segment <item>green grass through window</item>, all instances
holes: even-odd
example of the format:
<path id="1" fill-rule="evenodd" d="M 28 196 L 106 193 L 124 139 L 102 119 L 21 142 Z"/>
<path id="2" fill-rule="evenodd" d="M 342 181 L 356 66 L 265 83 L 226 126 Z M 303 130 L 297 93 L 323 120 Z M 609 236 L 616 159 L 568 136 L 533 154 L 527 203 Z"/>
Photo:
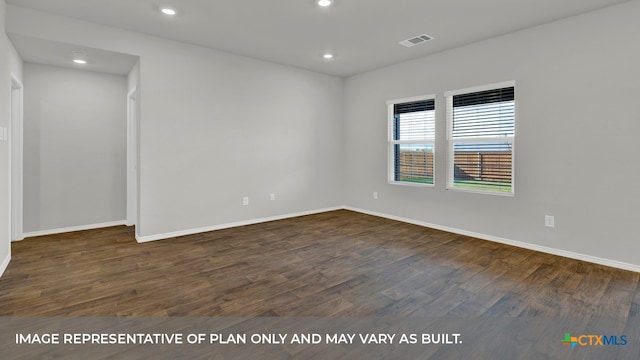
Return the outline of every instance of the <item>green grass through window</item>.
<path id="1" fill-rule="evenodd" d="M 397 181 L 406 182 L 416 183 L 427 184 L 433 184 L 433 178 L 431 177 L 399 177 L 401 178 Z"/>
<path id="2" fill-rule="evenodd" d="M 510 183 L 489 181 L 465 180 L 454 180 L 454 187 L 468 189 L 482 190 L 498 192 L 510 193 L 512 190 Z M 423 184 L 434 184 L 434 181 L 432 177 L 410 177 L 402 177 L 397 181 L 404 182 Z"/>
<path id="3" fill-rule="evenodd" d="M 485 190 L 499 192 L 504 192 L 508 193 L 512 191 L 511 184 L 503 182 L 482 181 L 472 180 L 454 180 L 454 187 L 468 189 Z"/>

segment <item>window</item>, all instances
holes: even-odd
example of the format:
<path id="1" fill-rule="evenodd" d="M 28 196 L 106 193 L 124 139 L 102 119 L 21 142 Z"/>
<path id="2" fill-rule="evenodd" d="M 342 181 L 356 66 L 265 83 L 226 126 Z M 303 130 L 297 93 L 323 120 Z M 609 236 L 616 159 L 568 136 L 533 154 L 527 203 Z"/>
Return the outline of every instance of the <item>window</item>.
<path id="1" fill-rule="evenodd" d="M 435 134 L 435 96 L 422 97 L 392 101 L 388 101 L 389 121 L 389 182 L 394 184 L 417 185 L 423 185 L 434 186 L 434 156 Z"/>
<path id="2" fill-rule="evenodd" d="M 448 139 L 448 179 L 447 188 L 509 195 L 514 193 L 513 172 L 515 124 L 515 82 L 510 82 L 477 88 L 445 93 L 447 104 Z"/>

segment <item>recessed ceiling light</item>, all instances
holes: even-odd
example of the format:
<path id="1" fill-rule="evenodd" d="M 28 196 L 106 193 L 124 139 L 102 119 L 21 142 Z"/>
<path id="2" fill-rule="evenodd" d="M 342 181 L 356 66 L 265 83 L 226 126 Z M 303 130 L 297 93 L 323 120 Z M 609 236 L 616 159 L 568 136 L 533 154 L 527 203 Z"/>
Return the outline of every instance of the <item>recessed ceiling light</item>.
<path id="1" fill-rule="evenodd" d="M 333 54 L 327 53 L 323 55 L 323 58 L 329 60 L 327 59 L 331 59 L 335 56 Z"/>
<path id="2" fill-rule="evenodd" d="M 331 0 L 318 0 L 318 5 L 321 6 L 326 7 L 332 5 L 333 1 Z"/>
<path id="3" fill-rule="evenodd" d="M 87 64 L 87 59 L 86 54 L 84 51 L 80 51 L 78 50 L 76 51 L 72 51 L 71 58 L 74 63 L 83 65 L 86 64 Z"/>
<path id="4" fill-rule="evenodd" d="M 177 14 L 177 12 L 175 9 L 168 7 L 163 7 L 159 10 L 164 14 L 169 16 L 173 16 Z"/>

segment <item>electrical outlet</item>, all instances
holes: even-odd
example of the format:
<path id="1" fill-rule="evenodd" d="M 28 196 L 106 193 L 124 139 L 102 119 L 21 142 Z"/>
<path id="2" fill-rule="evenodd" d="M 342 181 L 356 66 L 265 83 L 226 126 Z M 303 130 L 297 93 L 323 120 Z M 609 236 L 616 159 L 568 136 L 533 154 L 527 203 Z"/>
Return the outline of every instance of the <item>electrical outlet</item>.
<path id="1" fill-rule="evenodd" d="M 271 193 L 270 197 L 270 201 L 271 199 L 272 201 L 276 199 L 274 198 L 276 198 L 274 193 Z"/>
<path id="2" fill-rule="evenodd" d="M 555 224 L 555 220 L 554 216 L 549 215 L 545 215 L 545 226 L 547 227 L 554 228 Z"/>
<path id="3" fill-rule="evenodd" d="M 243 205 L 245 206 L 249 205 L 249 197 L 243 197 Z"/>
<path id="4" fill-rule="evenodd" d="M 373 192 L 373 199 L 378 199 L 378 192 Z"/>

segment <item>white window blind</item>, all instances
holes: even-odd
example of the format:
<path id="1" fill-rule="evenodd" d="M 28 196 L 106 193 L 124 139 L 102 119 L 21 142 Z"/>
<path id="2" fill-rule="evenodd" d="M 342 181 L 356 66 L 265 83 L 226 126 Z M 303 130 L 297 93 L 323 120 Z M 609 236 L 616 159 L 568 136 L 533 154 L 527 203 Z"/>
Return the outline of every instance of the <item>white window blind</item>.
<path id="1" fill-rule="evenodd" d="M 515 131 L 515 85 L 468 92 L 447 93 L 449 159 L 448 188 L 504 194 L 513 194 L 513 151 Z"/>
<path id="2" fill-rule="evenodd" d="M 414 185 L 434 185 L 434 155 L 435 133 L 435 104 L 434 97 L 426 97 L 421 99 L 392 101 L 388 103 L 389 109 L 389 157 L 390 161 L 389 168 L 389 181 L 392 183 Z"/>

